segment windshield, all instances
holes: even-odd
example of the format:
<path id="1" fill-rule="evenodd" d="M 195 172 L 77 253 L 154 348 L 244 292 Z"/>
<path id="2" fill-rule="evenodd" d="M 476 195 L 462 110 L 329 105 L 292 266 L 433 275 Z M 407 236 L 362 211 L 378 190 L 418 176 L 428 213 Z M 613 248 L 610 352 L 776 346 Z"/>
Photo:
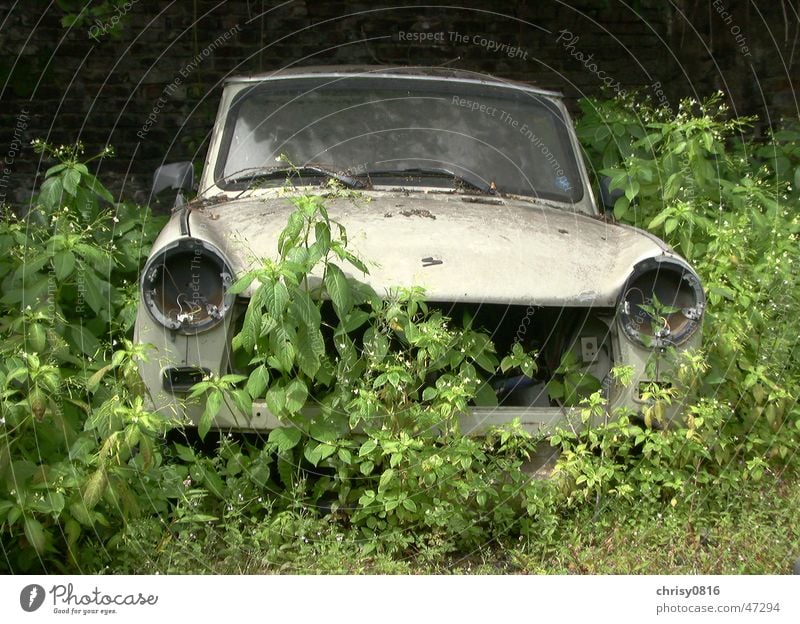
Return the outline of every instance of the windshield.
<path id="1" fill-rule="evenodd" d="M 233 101 L 226 123 L 214 177 L 222 188 L 241 188 L 242 182 L 255 181 L 258 174 L 282 168 L 280 157 L 284 155 L 293 166 L 324 169 L 368 180 L 372 185 L 391 184 L 458 187 L 457 181 L 469 180 L 471 187 L 572 203 L 582 199 L 583 190 L 566 123 L 557 105 L 545 96 L 520 89 L 455 81 L 360 76 L 283 79 L 259 83 L 239 93 Z M 281 176 L 271 175 L 258 180 L 259 185 L 282 185 Z"/>

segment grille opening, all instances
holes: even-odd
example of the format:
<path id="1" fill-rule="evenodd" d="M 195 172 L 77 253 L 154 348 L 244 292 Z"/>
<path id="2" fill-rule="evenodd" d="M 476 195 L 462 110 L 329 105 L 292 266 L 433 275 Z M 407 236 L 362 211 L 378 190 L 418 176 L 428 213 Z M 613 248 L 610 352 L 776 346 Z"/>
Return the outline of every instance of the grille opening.
<path id="1" fill-rule="evenodd" d="M 510 353 L 515 342 L 520 344 L 526 353 L 536 353 L 537 370 L 532 378 L 528 378 L 519 371 L 510 370 L 504 374 L 499 370 L 488 381 L 495 390 L 499 405 L 510 407 L 557 407 L 563 405 L 566 397 L 553 397 L 554 391 L 550 385 L 550 381 L 564 382 L 564 374 L 557 372 L 567 359 L 571 362 L 569 384 L 580 386 L 578 392 L 606 388 L 613 358 L 610 324 L 614 314 L 612 310 L 595 310 L 587 308 L 562 308 L 493 304 L 432 303 L 456 323 L 465 317 L 472 318 L 472 326 L 483 331 L 491 337 L 499 360 Z M 590 352 L 586 351 L 587 338 L 595 348 Z"/>
<path id="2" fill-rule="evenodd" d="M 588 394 L 595 389 L 606 391 L 610 382 L 609 377 L 614 358 L 611 339 L 613 310 L 582 308 L 556 308 L 529 306 L 511 306 L 499 304 L 473 304 L 433 302 L 428 304 L 429 308 L 438 310 L 451 319 L 453 328 L 461 326 L 466 318 L 472 318 L 472 328 L 485 332 L 494 342 L 498 362 L 510 352 L 514 343 L 519 343 L 526 352 L 536 351 L 537 370 L 533 378 L 527 378 L 520 371 L 511 370 L 502 375 L 499 370 L 493 375 L 480 370 L 482 376 L 494 391 L 499 405 L 509 407 L 558 407 L 565 404 L 564 398 L 551 398 L 548 383 L 554 379 L 563 381 L 564 375 L 557 372 L 569 352 L 573 361 L 571 383 L 579 385 Z M 335 353 L 333 342 L 333 328 L 339 323 L 330 302 L 324 302 L 322 312 L 326 353 Z M 249 355 L 234 351 L 230 371 L 246 375 L 249 370 Z M 237 334 L 243 322 L 246 302 L 239 301 L 236 307 L 231 337 Z M 358 347 L 368 324 L 349 335 Z M 436 383 L 434 378 L 426 381 L 431 384 Z"/>

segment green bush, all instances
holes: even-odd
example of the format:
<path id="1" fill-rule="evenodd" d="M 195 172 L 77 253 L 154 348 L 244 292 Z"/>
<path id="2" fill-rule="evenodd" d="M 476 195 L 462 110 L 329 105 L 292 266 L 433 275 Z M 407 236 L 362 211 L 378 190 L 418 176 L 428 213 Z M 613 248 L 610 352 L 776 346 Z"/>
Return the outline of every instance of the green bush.
<path id="1" fill-rule="evenodd" d="M 136 367 L 137 358 L 146 357 L 146 349 L 128 340 L 136 310 L 139 262 L 161 224 L 139 206 L 113 203 L 109 191 L 88 171 L 80 146 L 55 148 L 37 141 L 34 148 L 60 161 L 48 170 L 37 200 L 23 219 L 6 207 L 0 220 L 0 244 L 6 252 L 0 259 L 0 342 L 0 534 L 2 549 L 0 567 L 18 571 L 79 569 L 94 565 L 92 550 L 84 547 L 86 539 L 100 537 L 105 541 L 119 536 L 125 521 L 161 498 L 162 485 L 160 438 L 171 423 L 143 409 L 141 384 Z"/>
<path id="2" fill-rule="evenodd" d="M 165 561 L 164 571 L 204 571 L 210 548 L 225 570 L 256 569 L 290 565 L 295 555 L 323 562 L 330 553 L 356 552 L 379 561 L 412 553 L 426 560 L 475 551 L 491 541 L 521 543 L 524 552 L 554 552 L 585 523 L 607 526 L 610 514 L 638 514 L 642 523 L 669 509 L 672 523 L 709 527 L 709 518 L 727 517 L 744 483 L 797 470 L 800 429 L 798 349 L 798 188 L 800 184 L 800 133 L 789 126 L 759 141 L 748 137 L 750 119 L 729 119 L 717 96 L 702 103 L 683 101 L 677 115 L 632 98 L 583 102 L 578 134 L 594 170 L 625 192 L 613 208 L 617 219 L 660 234 L 697 268 L 708 294 L 703 350 L 677 359 L 674 388 L 652 387 L 652 417 L 643 425 L 624 413 L 608 414 L 600 394 L 568 387 L 569 362 L 562 363 L 563 381 L 551 387 L 583 408 L 585 430 L 560 432 L 548 441 L 562 452 L 551 480 L 530 480 L 522 469 L 538 443 L 513 425 L 477 438 L 460 435 L 457 416 L 469 402 L 492 403 L 485 381 L 499 369 L 531 372 L 536 363 L 518 348 L 500 362 L 488 335 L 472 326 L 470 319 L 450 319 L 425 303 L 424 293 L 414 289 L 379 297 L 360 281 L 345 277 L 345 270 L 367 273 L 367 264 L 348 249 L 346 232 L 328 216 L 322 196 L 296 196 L 275 257 L 238 279 L 233 291 L 255 288 L 240 332 L 234 339 L 237 361 L 253 372 L 207 379 L 195 386 L 190 399 L 204 398 L 205 406 L 198 432 L 207 442 L 165 443 L 164 433 L 180 424 L 144 410 L 136 363 L 148 356 L 148 347 L 130 343 L 140 262 L 161 225 L 142 207 L 117 202 L 89 172 L 78 148 L 37 147 L 60 162 L 48 171 L 35 206 L 23 220 L 7 211 L 0 225 L 0 243 L 11 252 L 0 258 L 0 352 L 0 567 L 15 571 L 101 571 L 108 565 L 135 572 L 143 561 Z M 232 436 L 210 431 L 215 412 L 224 404 L 246 414 L 258 398 L 286 422 L 264 439 Z M 676 400 L 688 403 L 680 426 L 659 429 L 658 407 Z M 300 411 L 306 402 L 318 408 L 312 419 Z"/>
<path id="3" fill-rule="evenodd" d="M 676 115 L 666 108 L 656 108 L 633 97 L 583 101 L 577 132 L 597 176 L 610 176 L 612 187 L 625 191 L 612 208 L 617 219 L 656 232 L 692 263 L 702 278 L 709 299 L 705 318 L 703 353 L 691 355 L 683 367 L 692 370 L 700 399 L 687 410 L 686 428 L 648 432 L 620 421 L 601 432 L 591 432 L 585 452 L 600 449 L 624 458 L 603 475 L 601 489 L 628 491 L 631 485 L 635 496 L 646 495 L 655 487 L 659 497 L 669 501 L 727 499 L 745 478 L 760 479 L 766 471 L 780 471 L 797 466 L 800 431 L 800 409 L 796 403 L 800 384 L 800 348 L 796 313 L 800 300 L 800 246 L 797 239 L 800 226 L 800 131 L 791 125 L 758 142 L 747 135 L 752 119 L 728 119 L 719 93 L 702 102 L 683 100 Z M 574 441 L 568 445 L 564 466 L 575 476 L 599 461 L 595 455 L 586 463 L 576 458 Z M 639 461 L 631 462 L 630 447 L 641 453 Z"/>

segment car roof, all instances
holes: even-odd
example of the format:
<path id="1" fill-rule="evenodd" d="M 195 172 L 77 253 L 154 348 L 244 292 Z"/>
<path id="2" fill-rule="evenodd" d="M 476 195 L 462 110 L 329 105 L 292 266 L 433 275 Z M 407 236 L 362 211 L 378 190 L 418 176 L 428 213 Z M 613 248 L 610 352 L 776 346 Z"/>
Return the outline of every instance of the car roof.
<path id="1" fill-rule="evenodd" d="M 352 76 L 363 76 L 410 79 L 444 80 L 505 87 L 524 90 L 551 97 L 562 98 L 562 93 L 544 89 L 522 82 L 505 79 L 474 71 L 441 67 L 416 66 L 340 65 L 338 66 L 312 66 L 285 68 L 270 72 L 229 77 L 225 80 L 225 84 L 264 82 L 276 80 L 314 77 L 337 78 Z"/>

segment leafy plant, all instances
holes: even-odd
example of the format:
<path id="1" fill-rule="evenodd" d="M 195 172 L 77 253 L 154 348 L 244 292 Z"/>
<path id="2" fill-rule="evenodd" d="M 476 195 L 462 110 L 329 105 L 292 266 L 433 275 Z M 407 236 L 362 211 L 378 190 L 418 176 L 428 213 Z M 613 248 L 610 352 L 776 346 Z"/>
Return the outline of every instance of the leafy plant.
<path id="1" fill-rule="evenodd" d="M 117 537 L 126 519 L 138 514 L 157 478 L 161 455 L 158 440 L 172 424 L 164 417 L 145 410 L 136 362 L 147 356 L 145 348 L 126 339 L 135 315 L 139 255 L 159 227 L 138 207 L 122 204 L 109 209 L 112 195 L 89 171 L 80 145 L 56 148 L 37 140 L 35 149 L 60 161 L 47 171 L 36 202 L 23 221 L 7 208 L 0 223 L 0 240 L 8 252 L 0 262 L 3 295 L 0 302 L 0 529 L 4 565 L 22 571 L 51 566 L 66 570 L 90 553 L 80 553 L 80 543 L 91 534 Z M 69 554 L 70 563 L 63 563 L 63 553 Z M 109 157 L 108 148 L 96 157 Z"/>

